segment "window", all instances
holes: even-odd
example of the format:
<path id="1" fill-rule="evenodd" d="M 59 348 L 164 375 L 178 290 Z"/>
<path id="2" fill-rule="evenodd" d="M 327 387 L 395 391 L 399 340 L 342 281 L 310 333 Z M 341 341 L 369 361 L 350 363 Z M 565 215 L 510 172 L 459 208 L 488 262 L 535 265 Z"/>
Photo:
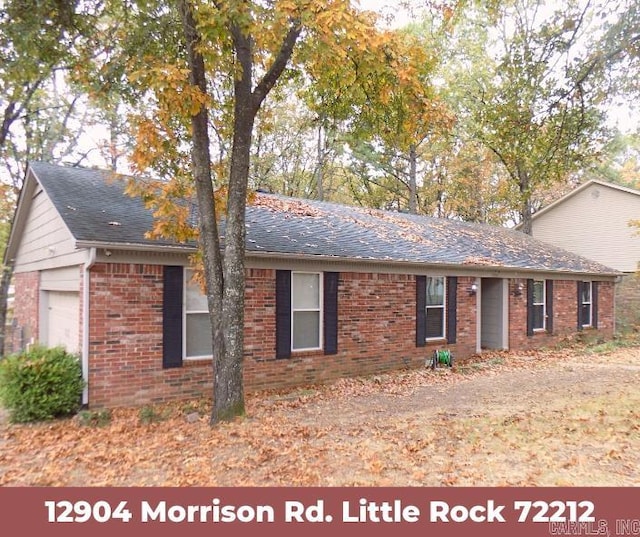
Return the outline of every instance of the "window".
<path id="1" fill-rule="evenodd" d="M 582 282 L 581 291 L 580 301 L 581 315 L 581 322 L 583 327 L 588 327 L 592 326 L 592 313 L 593 309 L 592 307 L 593 303 L 592 296 L 592 282 Z"/>
<path id="2" fill-rule="evenodd" d="M 445 337 L 445 277 L 427 277 L 426 286 L 426 339 L 439 339 Z"/>
<path id="3" fill-rule="evenodd" d="M 326 355 L 338 354 L 338 300 L 339 272 L 328 271 L 320 273 L 295 271 L 278 269 L 275 275 L 275 300 L 276 358 L 285 359 L 291 356 L 292 351 L 309 350 L 321 351 Z"/>
<path id="4" fill-rule="evenodd" d="M 546 287 L 544 281 L 533 281 L 533 292 L 532 311 L 533 317 L 532 326 L 534 330 L 544 330 L 546 327 Z"/>
<path id="5" fill-rule="evenodd" d="M 207 296 L 203 293 L 199 283 L 193 281 L 193 270 L 184 270 L 185 277 L 184 306 L 183 310 L 184 314 L 183 329 L 184 329 L 183 346 L 183 354 L 185 358 L 212 357 L 212 340 L 207 301 Z"/>
<path id="6" fill-rule="evenodd" d="M 322 320 L 322 281 L 320 273 L 312 273 L 292 272 L 291 277 L 291 350 L 312 350 L 321 348 Z"/>

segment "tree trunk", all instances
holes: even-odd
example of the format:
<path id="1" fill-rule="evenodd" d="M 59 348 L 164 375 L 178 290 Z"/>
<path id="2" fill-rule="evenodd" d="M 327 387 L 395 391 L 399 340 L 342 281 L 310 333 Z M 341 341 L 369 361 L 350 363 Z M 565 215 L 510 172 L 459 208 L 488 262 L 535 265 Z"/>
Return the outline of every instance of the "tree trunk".
<path id="1" fill-rule="evenodd" d="M 0 279 L 0 358 L 4 357 L 5 351 L 8 347 L 6 341 L 7 331 L 8 293 L 11 282 L 13 271 L 12 263 L 3 267 L 2 268 L 2 273 Z"/>
<path id="2" fill-rule="evenodd" d="M 212 327 L 214 374 L 212 424 L 231 419 L 245 413 L 243 379 L 245 256 L 245 216 L 250 160 L 251 141 L 254 121 L 262 103 L 284 70 L 301 30 L 298 20 L 292 22 L 272 65 L 252 92 L 253 74 L 252 38 L 232 21 L 229 26 L 239 70 L 234 80 L 234 124 L 224 240 L 224 256 L 221 251 L 216 219 L 210 161 L 207 110 L 205 106 L 192 118 L 192 164 L 197 193 L 199 213 L 200 245 L 204 258 L 208 303 Z M 179 0 L 178 4 L 187 46 L 191 83 L 207 94 L 204 59 L 198 49 L 200 38 L 188 0 Z"/>
<path id="3" fill-rule="evenodd" d="M 0 358 L 4 356 L 6 341 L 7 330 L 8 294 L 13 272 L 13 267 L 11 262 L 9 265 L 2 267 L 2 274 L 0 278 Z M 17 117 L 16 107 L 17 103 L 13 102 L 9 102 L 5 108 L 3 115 L 3 120 L 0 126 L 0 149 L 5 147 L 11 126 Z"/>
<path id="4" fill-rule="evenodd" d="M 409 152 L 409 163 L 410 167 L 409 176 L 409 213 L 413 214 L 417 214 L 417 153 L 415 145 L 411 144 Z"/>
<path id="5" fill-rule="evenodd" d="M 436 182 L 438 186 L 436 194 L 437 212 L 437 218 L 444 218 L 445 216 L 444 197 L 445 193 L 444 178 L 444 173 L 436 173 Z"/>
<path id="6" fill-rule="evenodd" d="M 244 335 L 245 247 L 245 217 L 252 136 L 255 118 L 264 100 L 284 70 L 301 30 L 298 21 L 291 21 L 291 25 L 283 41 L 279 52 L 270 68 L 253 90 L 253 63 L 252 38 L 237 25 L 231 22 L 230 29 L 240 71 L 234 81 L 234 124 L 227 206 L 223 267 L 224 277 L 222 312 L 222 323 L 225 352 L 222 356 L 216 355 L 215 392 L 214 406 L 211 419 L 212 423 L 241 415 L 245 413 L 243 373 Z"/>
<path id="7" fill-rule="evenodd" d="M 317 194 L 317 199 L 323 202 L 324 196 L 323 180 L 324 160 L 323 128 L 321 124 L 318 126 L 317 149 L 316 178 Z"/>
<path id="8" fill-rule="evenodd" d="M 218 378 L 218 364 L 226 354 L 221 315 L 224 283 L 220 244 L 214 200 L 214 194 L 211 171 L 211 164 L 208 128 L 208 111 L 204 105 L 196 115 L 191 117 L 192 135 L 191 163 L 196 189 L 199 223 L 199 244 L 202 252 L 208 305 L 212 334 L 214 379 Z M 186 0 L 181 0 L 178 5 L 187 47 L 191 84 L 198 87 L 203 93 L 207 92 L 204 59 L 197 49 L 199 37 L 191 10 Z M 214 407 L 216 402 L 217 388 L 214 381 L 213 393 Z"/>
<path id="9" fill-rule="evenodd" d="M 524 234 L 533 235 L 532 226 L 532 210 L 530 184 L 529 173 L 518 165 L 518 183 L 520 194 L 520 207 L 521 225 L 520 229 Z"/>

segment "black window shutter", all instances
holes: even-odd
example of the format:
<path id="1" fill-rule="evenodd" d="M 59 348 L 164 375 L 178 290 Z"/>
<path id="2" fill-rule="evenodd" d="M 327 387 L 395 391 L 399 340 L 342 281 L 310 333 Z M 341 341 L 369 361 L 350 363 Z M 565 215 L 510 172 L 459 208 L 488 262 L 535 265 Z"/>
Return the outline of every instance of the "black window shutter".
<path id="1" fill-rule="evenodd" d="M 582 332 L 583 328 L 582 302 L 582 296 L 583 284 L 580 280 L 577 283 L 577 330 Z"/>
<path id="2" fill-rule="evenodd" d="M 553 333 L 553 280 L 546 280 L 545 284 L 546 306 L 546 313 L 547 317 L 546 322 L 546 331 L 551 334 Z"/>
<path id="3" fill-rule="evenodd" d="M 457 277 L 448 277 L 446 287 L 447 297 L 446 310 L 447 308 L 446 335 L 448 344 L 455 344 L 457 337 Z"/>
<path id="4" fill-rule="evenodd" d="M 597 329 L 598 326 L 598 282 L 595 280 L 592 284 L 592 326 Z"/>
<path id="5" fill-rule="evenodd" d="M 426 346 L 426 276 L 422 275 L 418 275 L 416 278 L 416 347 L 422 347 Z"/>
<path id="6" fill-rule="evenodd" d="M 291 354 L 291 271 L 287 270 L 276 270 L 276 358 L 280 359 L 285 358 L 289 358 Z"/>
<path id="7" fill-rule="evenodd" d="M 163 276 L 163 368 L 173 368 L 182 366 L 183 338 L 183 310 L 183 267 L 179 266 L 165 266 Z"/>
<path id="8" fill-rule="evenodd" d="M 338 350 L 338 288 L 339 272 L 324 272 L 323 298 L 324 316 L 323 320 L 324 330 L 324 354 L 327 355 L 337 354 Z"/>
<path id="9" fill-rule="evenodd" d="M 533 324 L 534 320 L 534 310 L 533 306 L 534 290 L 534 279 L 528 279 L 527 284 L 527 336 L 533 336 L 534 332 Z"/>

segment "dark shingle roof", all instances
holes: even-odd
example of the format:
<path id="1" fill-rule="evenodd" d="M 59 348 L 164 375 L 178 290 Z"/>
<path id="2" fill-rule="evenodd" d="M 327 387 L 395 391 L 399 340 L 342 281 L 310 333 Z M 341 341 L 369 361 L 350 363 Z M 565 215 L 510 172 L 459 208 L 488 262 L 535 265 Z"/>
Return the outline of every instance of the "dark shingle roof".
<path id="1" fill-rule="evenodd" d="M 553 271 L 617 275 L 615 270 L 506 228 L 376 210 L 308 200 L 300 200 L 272 195 L 258 194 L 255 203 L 246 208 L 247 254 L 291 255 L 340 259 L 447 265 L 479 266 L 485 268 L 533 271 Z M 173 242 L 148 239 L 144 234 L 152 228 L 153 218 L 140 199 L 127 196 L 124 192 L 125 183 L 110 172 L 33 163 L 31 169 L 56 207 L 78 243 L 90 243 L 164 248 L 179 245 Z"/>
<path id="2" fill-rule="evenodd" d="M 150 211 L 146 209 L 139 198 L 133 198 L 125 194 L 126 178 L 109 171 L 54 165 L 40 162 L 30 163 L 30 168 L 62 217 L 74 238 L 78 241 L 149 245 L 173 245 L 172 241 L 154 241 L 145 238 L 145 233 L 151 229 L 153 224 L 153 217 Z"/>

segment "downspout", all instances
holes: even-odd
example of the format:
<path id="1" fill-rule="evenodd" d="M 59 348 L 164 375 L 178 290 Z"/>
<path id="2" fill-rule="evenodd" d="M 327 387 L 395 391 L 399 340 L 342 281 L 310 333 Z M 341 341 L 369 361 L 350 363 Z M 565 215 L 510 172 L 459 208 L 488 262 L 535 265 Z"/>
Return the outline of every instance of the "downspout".
<path id="1" fill-rule="evenodd" d="M 88 253 L 87 260 L 84 265 L 83 284 L 83 326 L 82 349 L 81 357 L 82 373 L 84 384 L 82 396 L 82 404 L 87 406 L 88 402 L 89 363 L 89 335 L 90 289 L 90 271 L 95 263 L 97 250 L 94 246 L 87 250 Z"/>

